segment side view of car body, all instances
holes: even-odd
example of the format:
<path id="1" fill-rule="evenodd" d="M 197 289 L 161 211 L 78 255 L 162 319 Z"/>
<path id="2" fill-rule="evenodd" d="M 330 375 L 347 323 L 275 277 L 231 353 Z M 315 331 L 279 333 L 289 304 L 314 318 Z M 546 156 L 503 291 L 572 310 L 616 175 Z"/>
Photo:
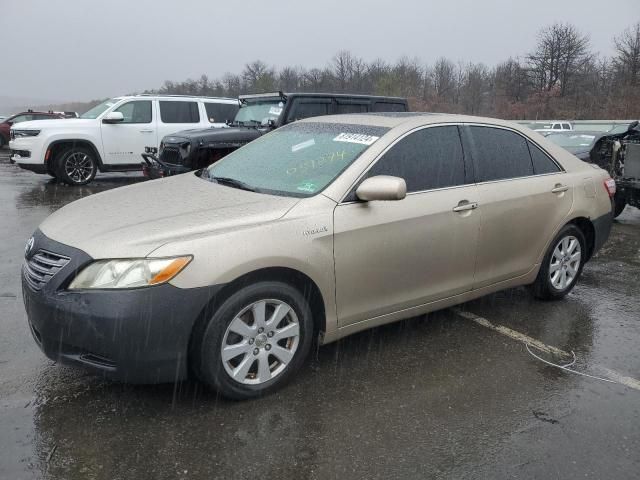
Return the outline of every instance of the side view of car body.
<path id="1" fill-rule="evenodd" d="M 560 299 L 574 287 L 587 260 L 602 246 L 609 234 L 615 184 L 601 168 L 583 162 L 527 128 L 494 119 L 438 114 L 389 113 L 317 117 L 293 123 L 251 142 L 205 170 L 123 188 L 88 197 L 60 209 L 44 221 L 27 244 L 23 274 L 23 292 L 29 323 L 35 340 L 47 356 L 130 382 L 169 382 L 185 378 L 189 371 L 227 397 L 240 399 L 262 395 L 282 386 L 300 369 L 315 337 L 325 344 L 358 331 L 458 304 L 506 288 L 530 284 L 536 298 Z M 134 211 L 126 206 L 143 202 L 147 208 Z"/>
<path id="2" fill-rule="evenodd" d="M 98 171 L 127 171 L 140 169 L 140 153 L 144 151 L 145 146 L 158 145 L 159 139 L 175 131 L 204 126 L 224 126 L 227 120 L 233 118 L 238 108 L 238 100 L 226 98 L 196 97 L 168 95 L 135 95 L 109 99 L 92 108 L 78 118 L 43 122 L 39 121 L 26 122 L 12 127 L 10 147 L 12 151 L 11 160 L 23 169 L 55 177 L 71 185 L 83 185 L 92 181 Z"/>

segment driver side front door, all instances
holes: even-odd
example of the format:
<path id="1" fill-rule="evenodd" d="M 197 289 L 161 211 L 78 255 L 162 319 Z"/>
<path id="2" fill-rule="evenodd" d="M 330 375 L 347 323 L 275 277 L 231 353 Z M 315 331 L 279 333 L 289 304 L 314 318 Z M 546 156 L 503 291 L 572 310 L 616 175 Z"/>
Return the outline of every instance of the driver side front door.
<path id="1" fill-rule="evenodd" d="M 101 127 L 104 154 L 103 163 L 109 165 L 139 165 L 142 161 L 141 156 L 147 146 L 157 146 L 158 140 L 157 135 L 155 107 L 152 100 L 134 100 L 124 103 L 113 111 L 123 113 L 124 121 L 111 124 L 102 122 Z"/>

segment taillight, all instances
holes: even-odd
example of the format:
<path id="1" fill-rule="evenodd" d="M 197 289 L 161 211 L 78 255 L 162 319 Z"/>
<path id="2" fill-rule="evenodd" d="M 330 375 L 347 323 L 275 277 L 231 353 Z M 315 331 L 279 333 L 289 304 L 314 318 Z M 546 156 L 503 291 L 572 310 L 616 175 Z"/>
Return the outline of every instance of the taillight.
<path id="1" fill-rule="evenodd" d="M 615 181 L 611 178 L 607 178 L 604 182 L 604 186 L 610 198 L 613 198 L 616 192 L 616 185 Z"/>

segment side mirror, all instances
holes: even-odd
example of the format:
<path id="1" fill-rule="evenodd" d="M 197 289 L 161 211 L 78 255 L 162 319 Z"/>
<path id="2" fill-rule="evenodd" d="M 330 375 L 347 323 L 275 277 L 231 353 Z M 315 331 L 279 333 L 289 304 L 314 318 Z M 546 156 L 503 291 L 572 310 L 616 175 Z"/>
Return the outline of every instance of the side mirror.
<path id="1" fill-rule="evenodd" d="M 633 131 L 637 127 L 639 123 L 637 119 L 636 121 L 633 121 L 628 127 L 627 132 L 629 132 Z"/>
<path id="2" fill-rule="evenodd" d="M 102 122 L 106 124 L 113 124 L 121 122 L 125 119 L 122 113 L 113 111 L 114 112 L 110 112 L 104 116 Z"/>
<path id="3" fill-rule="evenodd" d="M 398 177 L 381 175 L 368 178 L 362 182 L 356 191 L 356 195 L 359 200 L 368 201 L 380 201 L 401 200 L 406 197 L 406 183 L 404 179 Z"/>

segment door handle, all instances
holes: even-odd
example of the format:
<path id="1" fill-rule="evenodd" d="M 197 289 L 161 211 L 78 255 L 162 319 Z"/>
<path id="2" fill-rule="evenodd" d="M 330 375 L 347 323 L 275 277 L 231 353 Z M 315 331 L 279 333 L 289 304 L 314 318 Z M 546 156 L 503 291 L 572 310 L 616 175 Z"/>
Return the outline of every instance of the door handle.
<path id="1" fill-rule="evenodd" d="M 569 187 L 565 185 L 558 184 L 550 191 L 553 193 L 559 193 L 567 191 L 569 188 Z"/>
<path id="2" fill-rule="evenodd" d="M 478 203 L 476 202 L 461 201 L 457 206 L 453 208 L 454 213 L 455 212 L 459 212 L 476 209 L 478 207 Z"/>
<path id="3" fill-rule="evenodd" d="M 153 133 L 153 130 L 145 129 L 139 131 L 142 133 Z"/>

